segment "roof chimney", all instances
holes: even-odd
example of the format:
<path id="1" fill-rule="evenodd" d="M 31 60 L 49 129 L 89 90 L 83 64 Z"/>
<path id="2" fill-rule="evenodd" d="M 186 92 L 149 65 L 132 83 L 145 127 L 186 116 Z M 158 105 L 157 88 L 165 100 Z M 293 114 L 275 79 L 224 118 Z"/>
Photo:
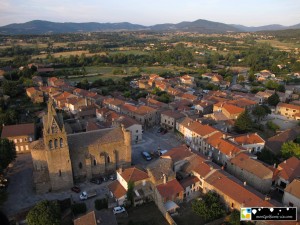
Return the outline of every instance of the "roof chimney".
<path id="1" fill-rule="evenodd" d="M 287 161 L 285 159 L 284 161 L 285 165 Z"/>
<path id="2" fill-rule="evenodd" d="M 165 174 L 163 174 L 163 183 L 166 184 L 167 182 L 167 175 Z"/>
<path id="3" fill-rule="evenodd" d="M 276 163 L 274 163 L 273 167 L 276 168 Z"/>
<path id="4" fill-rule="evenodd" d="M 118 170 L 118 173 L 121 175 L 123 171 L 123 168 L 121 166 Z"/>
<path id="5" fill-rule="evenodd" d="M 269 195 L 267 195 L 269 194 L 265 195 L 265 201 L 270 201 L 271 199 Z"/>
<path id="6" fill-rule="evenodd" d="M 245 180 L 243 184 L 245 187 L 247 184 Z"/>

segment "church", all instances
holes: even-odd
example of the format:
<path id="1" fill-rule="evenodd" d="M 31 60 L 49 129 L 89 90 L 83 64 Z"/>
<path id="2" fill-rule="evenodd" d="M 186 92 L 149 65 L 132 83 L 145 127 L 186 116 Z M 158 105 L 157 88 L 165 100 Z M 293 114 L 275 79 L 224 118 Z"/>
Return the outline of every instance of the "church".
<path id="1" fill-rule="evenodd" d="M 33 176 L 34 186 L 37 193 L 43 193 L 51 191 L 55 191 L 69 189 L 77 182 L 81 182 L 96 176 L 107 174 L 114 172 L 119 168 L 125 168 L 131 166 L 131 136 L 130 131 L 125 130 L 123 126 L 115 128 L 110 128 L 80 133 L 70 134 L 66 133 L 62 115 L 57 113 L 51 100 L 49 100 L 48 107 L 48 112 L 43 119 L 43 138 L 31 143 L 31 152 L 33 163 Z"/>

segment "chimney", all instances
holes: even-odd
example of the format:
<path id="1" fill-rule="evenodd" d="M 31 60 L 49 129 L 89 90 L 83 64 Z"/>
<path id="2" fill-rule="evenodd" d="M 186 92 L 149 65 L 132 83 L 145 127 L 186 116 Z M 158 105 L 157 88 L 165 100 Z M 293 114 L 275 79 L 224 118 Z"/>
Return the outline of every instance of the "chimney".
<path id="1" fill-rule="evenodd" d="M 223 134 L 223 139 L 226 139 L 226 134 Z"/>
<path id="2" fill-rule="evenodd" d="M 163 183 L 166 184 L 167 182 L 167 175 L 165 174 L 163 174 Z"/>
<path id="3" fill-rule="evenodd" d="M 273 167 L 276 168 L 276 163 L 274 163 Z"/>
<path id="4" fill-rule="evenodd" d="M 118 173 L 121 175 L 123 171 L 123 168 L 121 166 L 118 170 Z"/>
<path id="5" fill-rule="evenodd" d="M 245 180 L 243 184 L 245 187 L 247 184 Z"/>
<path id="6" fill-rule="evenodd" d="M 265 195 L 265 201 L 270 201 L 271 199 L 269 195 L 267 195 L 269 194 Z"/>
<path id="7" fill-rule="evenodd" d="M 247 138 L 249 138 L 249 134 L 247 134 Z"/>
<path id="8" fill-rule="evenodd" d="M 190 122 L 188 122 L 188 126 L 190 126 Z"/>
<path id="9" fill-rule="evenodd" d="M 213 166 L 210 166 L 210 170 L 213 170 Z"/>
<path id="10" fill-rule="evenodd" d="M 287 161 L 285 159 L 284 161 L 285 165 Z"/>

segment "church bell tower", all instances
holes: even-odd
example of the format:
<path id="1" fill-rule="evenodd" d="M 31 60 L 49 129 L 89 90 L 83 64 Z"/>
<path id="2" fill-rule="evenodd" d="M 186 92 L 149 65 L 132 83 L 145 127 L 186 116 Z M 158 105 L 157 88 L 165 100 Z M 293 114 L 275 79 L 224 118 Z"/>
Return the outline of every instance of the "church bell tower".
<path id="1" fill-rule="evenodd" d="M 73 187 L 73 179 L 72 166 L 71 162 L 69 149 L 66 132 L 64 126 L 62 115 L 58 114 L 55 110 L 53 100 L 50 99 L 48 103 L 48 113 L 44 116 L 43 121 L 44 127 L 43 131 L 44 141 L 45 148 L 51 186 L 53 191 L 67 189 Z"/>

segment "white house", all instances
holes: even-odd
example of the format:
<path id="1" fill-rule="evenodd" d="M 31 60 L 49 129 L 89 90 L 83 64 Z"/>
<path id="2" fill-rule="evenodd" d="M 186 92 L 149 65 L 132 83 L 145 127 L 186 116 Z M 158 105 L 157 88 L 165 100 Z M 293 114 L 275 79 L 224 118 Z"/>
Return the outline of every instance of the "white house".
<path id="1" fill-rule="evenodd" d="M 295 179 L 289 184 L 288 184 L 284 191 L 283 200 L 283 204 L 286 206 L 293 207 L 297 207 L 299 213 L 300 207 L 300 181 L 299 179 Z"/>

